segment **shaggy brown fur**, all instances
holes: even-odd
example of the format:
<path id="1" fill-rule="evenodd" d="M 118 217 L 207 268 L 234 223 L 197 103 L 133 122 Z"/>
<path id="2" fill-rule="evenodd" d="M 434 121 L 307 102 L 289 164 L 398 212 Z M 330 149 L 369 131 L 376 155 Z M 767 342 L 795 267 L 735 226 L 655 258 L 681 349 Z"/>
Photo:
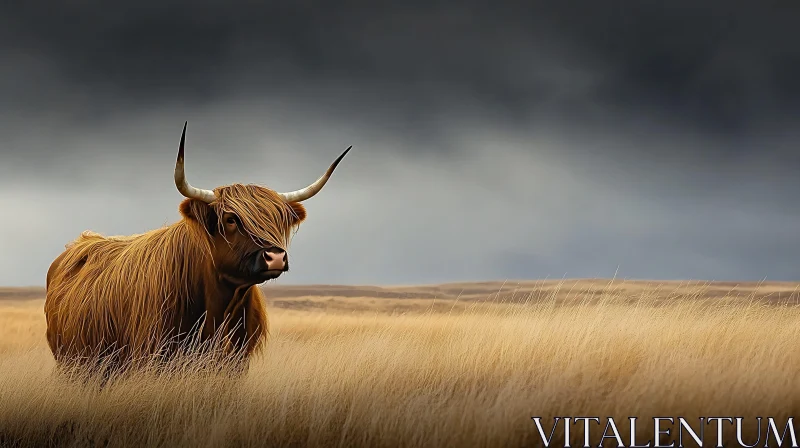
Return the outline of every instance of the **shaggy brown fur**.
<path id="1" fill-rule="evenodd" d="M 170 357 L 176 344 L 185 346 L 187 341 L 204 342 L 221 333 L 227 338 L 228 350 L 241 353 L 246 360 L 261 347 L 268 335 L 268 323 L 262 295 L 255 282 L 231 282 L 219 273 L 234 268 L 229 260 L 244 256 L 242 248 L 272 245 L 287 249 L 293 229 L 307 216 L 301 203 L 285 203 L 275 191 L 259 186 L 236 184 L 215 189 L 218 199 L 210 205 L 196 199 L 186 199 L 179 205 L 183 219 L 169 226 L 138 235 L 107 237 L 91 232 L 83 232 L 53 263 L 48 272 L 45 308 L 48 344 L 59 364 L 102 359 L 114 351 L 115 363 L 128 366 L 138 360 L 152 360 L 154 355 Z M 221 217 L 228 212 L 238 217 L 242 230 L 232 235 L 226 234 Z"/>

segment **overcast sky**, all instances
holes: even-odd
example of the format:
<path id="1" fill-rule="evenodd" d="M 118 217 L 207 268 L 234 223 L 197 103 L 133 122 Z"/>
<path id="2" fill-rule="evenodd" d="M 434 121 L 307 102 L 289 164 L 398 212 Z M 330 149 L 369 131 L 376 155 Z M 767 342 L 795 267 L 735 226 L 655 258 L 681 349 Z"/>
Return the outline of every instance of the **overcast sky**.
<path id="1" fill-rule="evenodd" d="M 309 214 L 290 247 L 292 271 L 278 281 L 283 284 L 308 283 L 402 284 L 459 281 L 613 276 L 654 279 L 799 280 L 800 268 L 800 3 L 676 0 L 583 1 L 515 2 L 350 2 L 346 5 L 307 1 L 261 3 L 239 0 L 218 3 L 138 0 L 125 7 L 93 1 L 41 2 L 0 2 L 0 202 L 0 285 L 43 285 L 48 264 L 84 229 L 112 235 L 144 232 L 177 220 L 180 197 L 172 177 L 182 125 L 188 119 L 186 165 L 188 180 L 203 189 L 231 183 L 256 183 L 278 190 L 296 190 L 317 178 L 344 148 L 354 146 L 322 193 L 305 203 Z"/>

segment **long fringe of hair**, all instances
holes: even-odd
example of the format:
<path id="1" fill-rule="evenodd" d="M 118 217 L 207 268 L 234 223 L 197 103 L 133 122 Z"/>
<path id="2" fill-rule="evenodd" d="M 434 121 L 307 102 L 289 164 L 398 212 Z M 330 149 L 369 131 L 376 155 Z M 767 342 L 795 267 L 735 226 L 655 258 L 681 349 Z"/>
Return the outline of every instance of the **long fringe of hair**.
<path id="1" fill-rule="evenodd" d="M 212 205 L 219 217 L 225 212 L 236 214 L 241 221 L 244 229 L 257 244 L 262 245 L 266 243 L 272 244 L 286 250 L 289 245 L 292 234 L 293 224 L 297 219 L 296 215 L 274 191 L 255 185 L 234 184 L 216 189 L 217 199 Z M 220 232 L 222 224 L 220 219 Z"/>

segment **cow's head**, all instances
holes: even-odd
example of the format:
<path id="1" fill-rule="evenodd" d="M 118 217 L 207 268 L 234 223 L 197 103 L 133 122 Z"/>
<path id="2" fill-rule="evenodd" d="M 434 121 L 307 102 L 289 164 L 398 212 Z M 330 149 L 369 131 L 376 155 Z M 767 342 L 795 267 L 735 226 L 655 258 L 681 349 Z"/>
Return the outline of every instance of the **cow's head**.
<path id="1" fill-rule="evenodd" d="M 289 269 L 287 250 L 291 233 L 306 218 L 306 211 L 301 202 L 312 197 L 322 189 L 339 163 L 351 148 L 344 151 L 320 178 L 306 188 L 288 193 L 279 193 L 261 186 L 236 184 L 216 188 L 212 191 L 193 187 L 186 180 L 184 169 L 185 124 L 181 138 L 174 176 L 177 189 L 187 198 L 180 206 L 181 213 L 186 219 L 195 221 L 203 226 L 209 238 L 214 268 L 224 278 L 235 285 L 256 284 L 278 277 Z"/>

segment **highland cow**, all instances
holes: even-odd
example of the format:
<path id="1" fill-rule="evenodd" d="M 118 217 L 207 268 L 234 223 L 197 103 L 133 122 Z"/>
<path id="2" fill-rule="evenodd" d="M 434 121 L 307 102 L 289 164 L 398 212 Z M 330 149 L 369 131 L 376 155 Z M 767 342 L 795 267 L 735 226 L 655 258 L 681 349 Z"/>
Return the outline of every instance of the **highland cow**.
<path id="1" fill-rule="evenodd" d="M 223 352 L 237 355 L 245 369 L 252 355 L 262 349 L 269 332 L 267 314 L 259 284 L 277 278 L 289 269 L 287 250 L 291 234 L 306 217 L 306 211 L 301 202 L 312 197 L 320 191 L 351 147 L 344 151 L 318 180 L 303 189 L 287 193 L 279 193 L 261 186 L 236 184 L 218 187 L 212 191 L 193 187 L 185 180 L 184 165 L 185 122 L 174 173 L 177 189 L 186 198 L 179 207 L 182 219 L 174 224 L 138 235 L 107 237 L 88 231 L 66 246 L 66 250 L 55 259 L 47 272 L 45 312 L 48 344 L 59 366 L 70 365 L 92 366 L 94 362 L 112 359 L 112 368 L 127 368 L 142 360 L 171 359 L 180 347 L 197 346 L 212 340 L 224 340 Z"/>

